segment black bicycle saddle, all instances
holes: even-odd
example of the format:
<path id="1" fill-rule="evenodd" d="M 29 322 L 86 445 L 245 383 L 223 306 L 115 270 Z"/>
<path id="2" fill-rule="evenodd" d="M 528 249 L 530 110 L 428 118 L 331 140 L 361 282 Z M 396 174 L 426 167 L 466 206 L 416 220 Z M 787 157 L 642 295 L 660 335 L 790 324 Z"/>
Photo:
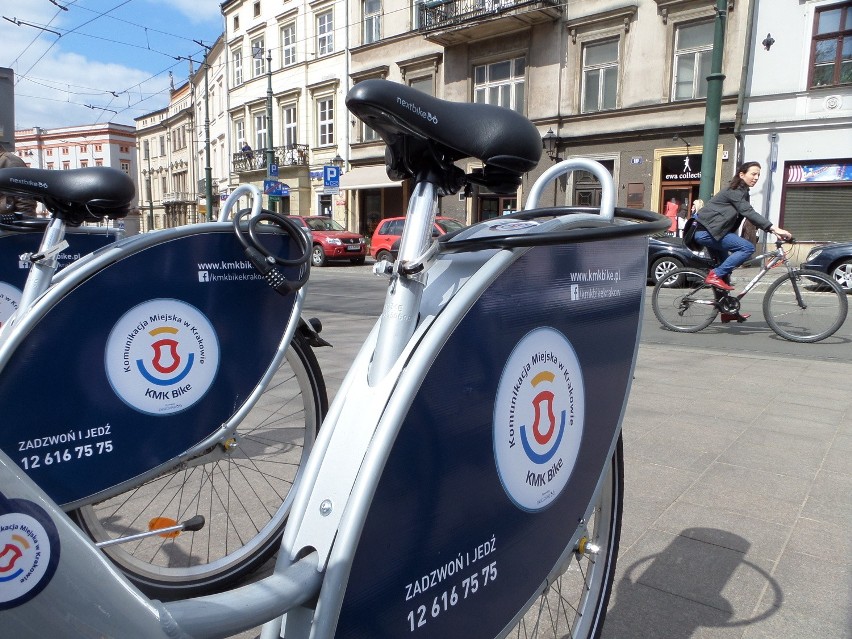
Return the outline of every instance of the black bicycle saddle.
<path id="1" fill-rule="evenodd" d="M 54 215 L 72 225 L 77 225 L 87 221 L 96 221 L 106 218 L 123 218 L 128 214 L 130 205 L 135 195 L 135 187 L 131 178 L 123 172 L 109 167 L 92 167 L 68 170 L 50 170 L 19 167 L 0 169 L 0 190 L 30 196 L 43 202 Z"/>
<path id="2" fill-rule="evenodd" d="M 404 85 L 384 80 L 367 80 L 358 83 L 347 93 L 346 104 L 350 111 L 374 130 L 387 144 L 386 162 L 389 176 L 396 179 L 416 177 L 417 167 L 412 146 L 422 153 L 425 145 L 451 163 L 467 157 L 480 159 L 485 164 L 484 175 L 498 186 L 501 180 L 509 180 L 516 189 L 521 176 L 537 166 L 542 150 L 541 136 L 534 125 L 522 115 L 510 109 L 484 104 L 450 102 L 429 95 Z"/>

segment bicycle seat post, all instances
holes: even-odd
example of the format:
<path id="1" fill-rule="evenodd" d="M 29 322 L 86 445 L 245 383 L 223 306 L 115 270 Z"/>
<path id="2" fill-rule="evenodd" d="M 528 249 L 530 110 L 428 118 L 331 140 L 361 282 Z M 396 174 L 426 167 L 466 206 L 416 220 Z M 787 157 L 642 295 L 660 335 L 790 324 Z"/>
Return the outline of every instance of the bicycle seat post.
<path id="1" fill-rule="evenodd" d="M 34 302 L 49 286 L 57 268 L 58 262 L 55 249 L 62 243 L 65 237 L 66 223 L 61 219 L 54 217 L 46 228 L 37 254 L 44 257 L 31 261 L 31 272 L 27 278 L 17 312 L 15 317 L 20 317 L 27 311 Z M 16 322 L 13 316 L 11 323 Z"/>
<path id="2" fill-rule="evenodd" d="M 403 275 L 398 270 L 392 277 L 381 318 L 380 335 L 369 373 L 370 384 L 380 381 L 391 368 L 413 333 L 416 326 L 418 311 L 425 283 L 419 275 Z M 426 251 L 431 242 L 431 231 L 437 213 L 438 191 L 436 185 L 424 181 L 417 184 L 410 200 L 398 256 L 398 264 L 402 265 L 417 259 Z"/>

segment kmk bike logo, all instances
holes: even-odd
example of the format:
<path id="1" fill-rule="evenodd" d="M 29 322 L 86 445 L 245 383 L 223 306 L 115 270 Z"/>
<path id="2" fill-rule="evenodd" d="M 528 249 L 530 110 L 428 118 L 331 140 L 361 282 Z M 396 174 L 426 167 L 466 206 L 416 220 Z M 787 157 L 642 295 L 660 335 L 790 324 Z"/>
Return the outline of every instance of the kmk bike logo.
<path id="1" fill-rule="evenodd" d="M 198 309 L 182 301 L 171 299 L 154 299 L 136 306 L 123 315 L 114 327 L 107 342 L 105 354 L 105 365 L 108 377 L 115 392 L 126 404 L 143 413 L 165 415 L 186 410 L 204 396 L 214 381 L 219 365 L 219 344 L 211 323 Z"/>
<path id="2" fill-rule="evenodd" d="M 576 462 L 582 435 L 584 419 L 584 390 L 582 374 L 574 349 L 562 333 L 552 328 L 539 328 L 526 335 L 516 346 L 504 367 L 495 401 L 493 429 L 495 458 L 498 474 L 508 496 L 520 508 L 527 511 L 537 511 L 548 507 L 564 488 Z"/>
<path id="3" fill-rule="evenodd" d="M 56 527 L 42 508 L 33 502 L 19 499 L 6 499 L 0 492 L 0 611 L 22 604 L 36 595 L 49 583 L 58 564 L 60 545 Z"/>

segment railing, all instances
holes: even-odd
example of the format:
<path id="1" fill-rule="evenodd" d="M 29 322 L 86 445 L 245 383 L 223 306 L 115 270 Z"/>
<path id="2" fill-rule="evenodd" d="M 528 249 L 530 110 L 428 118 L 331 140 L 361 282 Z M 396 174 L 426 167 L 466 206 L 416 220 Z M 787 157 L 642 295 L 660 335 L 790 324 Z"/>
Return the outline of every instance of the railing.
<path id="1" fill-rule="evenodd" d="M 164 193 L 162 199 L 162 203 L 185 202 L 193 202 L 197 200 L 197 195 L 190 192 L 178 191 L 174 192 Z"/>
<path id="2" fill-rule="evenodd" d="M 307 166 L 309 162 L 309 152 L 308 145 L 297 145 L 278 146 L 272 149 L 275 163 L 280 167 L 293 166 Z M 267 169 L 267 149 L 257 149 L 249 151 L 241 151 L 233 154 L 232 159 L 233 171 L 238 173 L 250 171 L 263 170 Z"/>
<path id="3" fill-rule="evenodd" d="M 455 26 L 468 22 L 477 21 L 497 15 L 523 8 L 531 9 L 559 7 L 559 0 L 427 0 L 419 4 L 420 31 L 423 32 Z"/>

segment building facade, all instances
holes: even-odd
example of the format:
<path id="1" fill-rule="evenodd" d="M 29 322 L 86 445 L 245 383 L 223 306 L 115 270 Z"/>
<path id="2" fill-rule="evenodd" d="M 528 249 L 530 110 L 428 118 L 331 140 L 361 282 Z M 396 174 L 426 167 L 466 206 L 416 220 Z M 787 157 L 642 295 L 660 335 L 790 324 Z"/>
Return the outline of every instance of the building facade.
<path id="1" fill-rule="evenodd" d="M 137 197 L 131 204 L 131 211 L 138 206 L 138 174 L 135 132 L 134 127 L 112 123 L 103 123 L 46 129 L 39 127 L 15 130 L 15 151 L 29 167 L 53 170 L 68 170 L 88 167 L 105 166 L 120 170 L 129 175 L 136 185 Z M 129 235 L 138 231 L 139 222 L 134 213 L 121 223 L 126 225 L 125 232 Z"/>
<path id="2" fill-rule="evenodd" d="M 138 144 L 141 155 L 139 171 L 143 188 L 140 199 L 144 230 L 148 231 L 204 221 L 204 217 L 199 208 L 197 159 L 194 148 L 196 124 L 195 119 L 194 97 L 191 83 L 187 82 L 170 91 L 170 102 L 168 106 L 135 119 Z"/>
<path id="3" fill-rule="evenodd" d="M 748 75 L 740 128 L 746 159 L 760 161 L 763 167 L 763 177 L 751 196 L 754 206 L 804 242 L 849 239 L 852 235 L 852 2 L 832 0 L 776 0 L 764 1 L 754 7 Z"/>
<path id="4" fill-rule="evenodd" d="M 342 209 L 340 195 L 324 188 L 324 167 L 342 163 L 349 145 L 344 100 L 348 85 L 349 69 L 348 15 L 346 3 L 338 0 L 272 2 L 268 0 L 233 0 L 222 4 L 225 26 L 225 54 L 227 61 L 229 132 L 231 144 L 230 188 L 249 183 L 262 188 L 267 181 L 275 181 L 277 189 L 263 203 L 268 208 L 291 214 L 335 214 Z"/>

